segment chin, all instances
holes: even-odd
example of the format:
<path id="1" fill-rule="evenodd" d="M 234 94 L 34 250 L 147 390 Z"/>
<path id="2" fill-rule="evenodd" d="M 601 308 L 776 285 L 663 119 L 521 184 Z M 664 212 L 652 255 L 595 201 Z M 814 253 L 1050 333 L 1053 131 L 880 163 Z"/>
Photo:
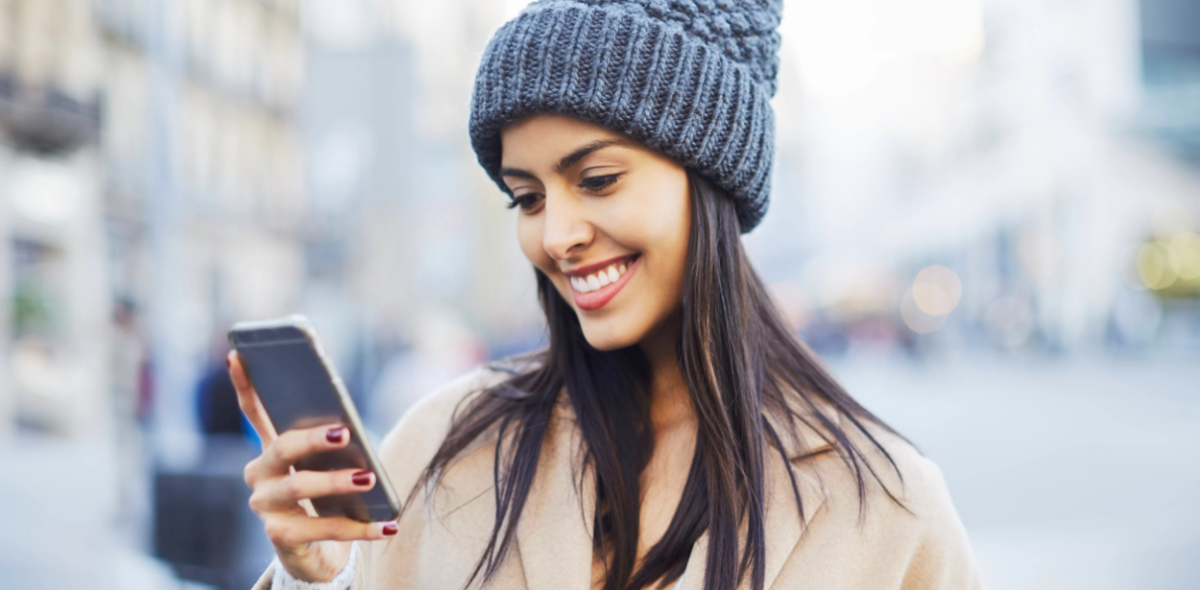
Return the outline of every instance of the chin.
<path id="1" fill-rule="evenodd" d="M 600 351 L 611 351 L 635 345 L 639 343 L 645 335 L 645 331 L 627 329 L 629 322 L 622 322 L 619 316 L 598 321 L 590 321 L 580 318 L 580 322 L 583 334 L 589 345 Z"/>

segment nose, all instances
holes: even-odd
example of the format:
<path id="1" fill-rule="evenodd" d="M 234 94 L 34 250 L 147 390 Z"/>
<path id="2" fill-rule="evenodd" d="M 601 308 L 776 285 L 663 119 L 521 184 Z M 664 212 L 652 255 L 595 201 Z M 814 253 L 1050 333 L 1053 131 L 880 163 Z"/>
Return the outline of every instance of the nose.
<path id="1" fill-rule="evenodd" d="M 555 260 L 565 260 L 575 255 L 590 243 L 594 236 L 594 230 L 584 214 L 582 203 L 571 194 L 560 194 L 556 195 L 548 193 L 545 198 L 543 246 L 546 252 Z"/>

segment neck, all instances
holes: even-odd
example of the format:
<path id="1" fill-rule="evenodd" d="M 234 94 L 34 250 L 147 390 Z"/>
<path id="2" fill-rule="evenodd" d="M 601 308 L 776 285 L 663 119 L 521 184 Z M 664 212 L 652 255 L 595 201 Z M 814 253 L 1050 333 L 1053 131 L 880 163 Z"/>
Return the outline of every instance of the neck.
<path id="1" fill-rule="evenodd" d="M 651 419 L 657 432 L 661 432 L 677 426 L 694 422 L 694 411 L 690 395 L 681 372 L 676 343 L 680 319 L 677 313 L 672 319 L 666 322 L 643 340 L 640 345 L 649 362 L 652 374 L 650 391 L 651 401 Z"/>

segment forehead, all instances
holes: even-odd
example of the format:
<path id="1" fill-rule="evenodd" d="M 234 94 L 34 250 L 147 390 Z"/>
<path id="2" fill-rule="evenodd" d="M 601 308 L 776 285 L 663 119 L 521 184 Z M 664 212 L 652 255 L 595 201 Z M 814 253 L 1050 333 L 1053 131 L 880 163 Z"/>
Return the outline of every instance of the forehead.
<path id="1" fill-rule="evenodd" d="M 529 168 L 550 165 L 566 154 L 587 143 L 605 139 L 628 140 L 625 136 L 597 124 L 561 114 L 537 114 L 520 119 L 504 126 L 501 130 L 502 166 L 507 167 Z"/>

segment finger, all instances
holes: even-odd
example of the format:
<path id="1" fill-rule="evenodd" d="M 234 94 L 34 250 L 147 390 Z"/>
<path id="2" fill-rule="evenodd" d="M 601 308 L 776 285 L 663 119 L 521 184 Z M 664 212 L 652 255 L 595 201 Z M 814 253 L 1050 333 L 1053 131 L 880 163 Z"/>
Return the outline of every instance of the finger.
<path id="1" fill-rule="evenodd" d="M 295 551 L 308 543 L 327 540 L 338 541 L 369 540 L 387 539 L 396 535 L 398 528 L 396 521 L 364 523 L 341 517 L 328 517 L 320 518 L 291 514 L 274 514 L 263 520 L 267 535 L 276 546 L 289 551 Z"/>
<path id="2" fill-rule="evenodd" d="M 230 351 L 227 360 L 231 377 L 237 393 L 239 406 L 258 434 L 265 447 L 273 442 L 278 435 L 255 389 L 246 374 L 236 351 Z"/>
<path id="3" fill-rule="evenodd" d="M 253 486 L 252 482 L 261 478 L 272 478 L 287 475 L 292 467 L 298 460 L 311 455 L 344 447 L 349 443 L 350 431 L 342 425 L 325 425 L 311 428 L 290 430 L 277 437 L 274 442 L 264 448 L 263 454 L 247 465 L 247 482 Z"/>
<path id="4" fill-rule="evenodd" d="M 376 482 L 376 477 L 371 471 L 348 469 L 336 471 L 298 471 L 290 475 L 263 483 L 252 494 L 249 503 L 254 512 L 261 514 L 273 511 L 300 511 L 300 501 L 334 495 L 364 492 L 373 488 Z"/>

